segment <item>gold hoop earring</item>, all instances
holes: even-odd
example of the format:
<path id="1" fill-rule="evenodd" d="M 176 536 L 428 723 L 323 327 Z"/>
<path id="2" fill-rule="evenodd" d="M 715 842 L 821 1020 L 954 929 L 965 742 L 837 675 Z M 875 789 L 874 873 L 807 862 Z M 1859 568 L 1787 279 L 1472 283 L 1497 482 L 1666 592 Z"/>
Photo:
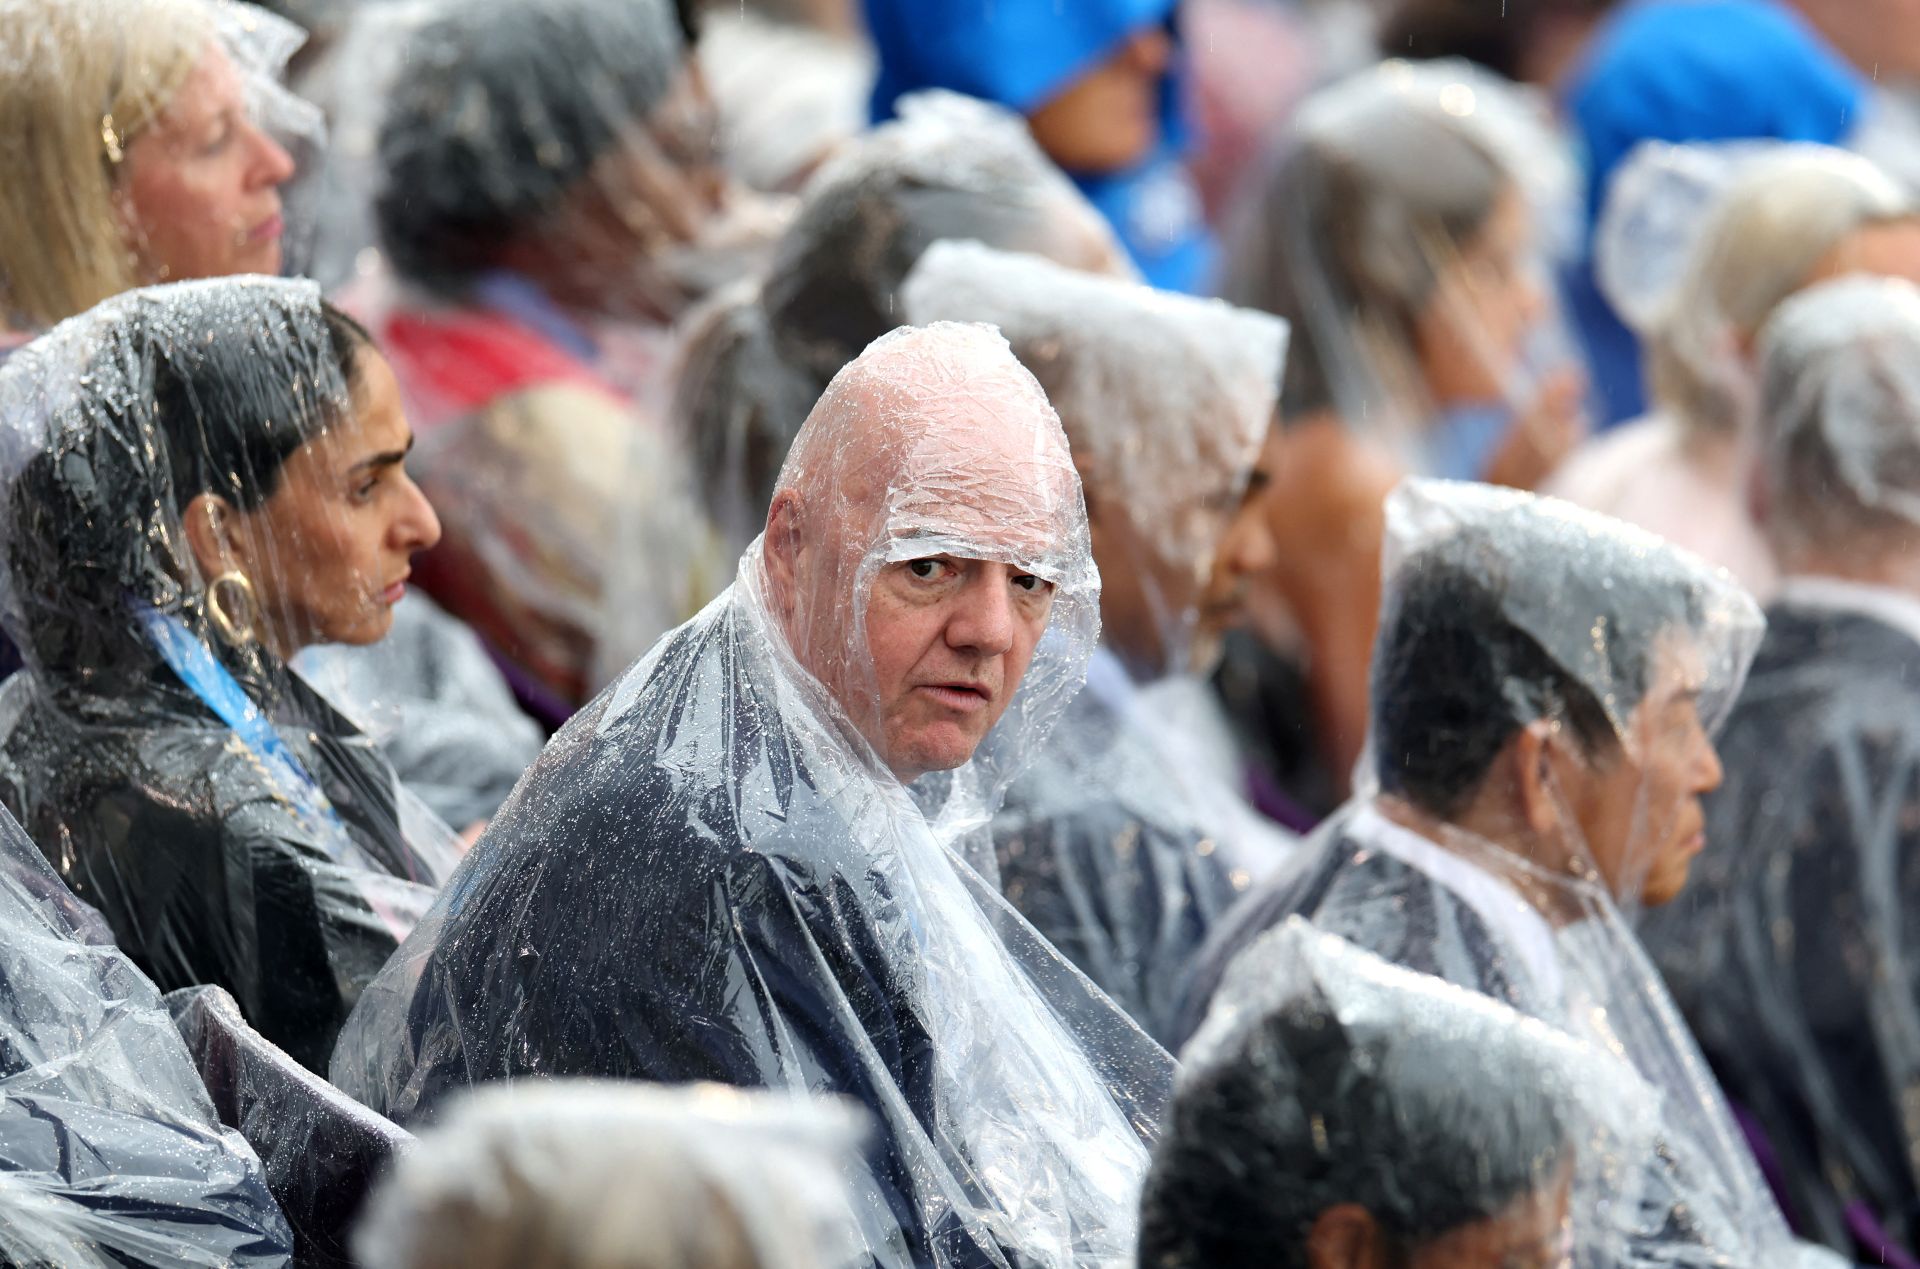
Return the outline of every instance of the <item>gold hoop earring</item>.
<path id="1" fill-rule="evenodd" d="M 253 587 L 246 575 L 233 569 L 216 577 L 207 586 L 206 599 L 209 616 L 224 640 L 232 646 L 243 647 L 253 642 L 256 636 L 257 608 Z M 222 599 L 222 587 L 235 588 L 244 599 L 245 621 L 237 621 Z"/>

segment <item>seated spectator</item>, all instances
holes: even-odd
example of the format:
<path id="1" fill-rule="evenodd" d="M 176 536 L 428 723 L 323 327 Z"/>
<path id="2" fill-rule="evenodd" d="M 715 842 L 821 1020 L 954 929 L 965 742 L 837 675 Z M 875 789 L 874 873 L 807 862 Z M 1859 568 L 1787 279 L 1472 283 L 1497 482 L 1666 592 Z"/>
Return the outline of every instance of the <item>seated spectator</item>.
<path id="1" fill-rule="evenodd" d="M 995 103 L 1023 115 L 1037 145 L 1070 176 L 1111 225 L 1148 282 L 1168 290 L 1193 291 L 1205 286 L 1215 255 L 1200 198 L 1183 160 L 1192 138 L 1186 122 L 1174 24 L 1177 0 L 1083 0 L 1068 17 L 1050 0 L 998 0 L 990 6 L 971 0 L 865 0 L 867 27 L 879 57 L 871 109 L 876 122 L 892 118 L 903 95 L 930 88 L 947 89 Z"/>
<path id="2" fill-rule="evenodd" d="M 12 819 L 0 811 L 0 1191 L 4 1191 L 0 1258 L 13 1265 L 110 1266 L 133 1264 L 215 1264 L 257 1269 L 285 1266 L 295 1246 L 286 1221 L 271 1195 L 261 1162 L 239 1133 L 223 1127 L 153 984 L 117 949 L 97 913 L 75 899 Z"/>
<path id="3" fill-rule="evenodd" d="M 1392 965 L 1294 918 L 1264 936 L 1237 962 L 1201 1031 L 1187 1048 L 1166 1135 L 1158 1146 L 1143 1198 L 1141 1268 L 1264 1269 L 1560 1269 L 1567 1264 L 1634 1264 L 1608 1217 L 1610 1207 L 1631 1205 L 1626 1169 L 1613 1168 L 1608 1193 L 1575 1187 L 1576 1166 L 1600 1176 L 1631 1144 L 1646 1149 L 1659 1131 L 1645 1087 L 1619 1060 L 1480 995 Z"/>
<path id="4" fill-rule="evenodd" d="M 0 102 L 21 126 L 0 139 L 16 178 L 0 190 L 0 298 L 15 336 L 22 339 L 143 281 L 281 271 L 298 236 L 281 228 L 295 219 L 282 202 L 294 164 L 275 136 L 292 138 L 309 155 L 317 151 L 317 113 L 278 86 L 277 69 L 303 38 L 295 27 L 247 6 L 192 0 L 52 0 L 0 10 L 0 60 L 18 71 L 0 79 Z M 489 816 L 539 749 L 539 736 L 514 705 L 497 670 L 471 650 L 472 635 L 421 598 L 412 596 L 395 611 L 396 646 L 312 653 L 330 663 L 321 690 L 346 713 L 388 721 L 389 755 L 404 782 L 419 788 L 446 817 L 463 828 Z M 101 101 L 114 125 L 102 134 Z"/>
<path id="5" fill-rule="evenodd" d="M 1040 255 L 1072 268 L 1133 276 L 1111 232 L 1007 112 L 946 93 L 927 93 L 903 101 L 899 118 L 858 139 L 822 168 L 804 190 L 799 212 L 776 246 L 770 272 L 760 285 L 732 292 L 689 320 L 687 347 L 675 389 L 675 427 L 693 458 L 710 514 L 736 549 L 744 549 L 764 525 L 773 485 L 792 439 L 828 382 L 866 346 L 899 323 L 901 286 L 920 255 L 940 238 L 974 239 L 995 247 Z"/>
<path id="6" fill-rule="evenodd" d="M 351 299 L 388 350 L 422 443 L 409 463 L 445 520 L 445 541 L 421 561 L 421 585 L 511 664 L 519 691 L 555 725 L 592 692 L 610 562 L 640 552 L 658 565 L 649 640 L 691 613 L 724 584 L 672 445 L 641 408 L 664 370 L 666 325 L 714 282 L 707 266 L 745 267 L 749 251 L 709 251 L 707 235 L 729 205 L 715 163 L 710 111 L 690 73 L 686 45 L 668 0 L 465 0 L 435 5 L 411 35 L 378 132 L 377 229 L 397 284 L 389 294 L 370 282 Z"/>
<path id="7" fill-rule="evenodd" d="M 1012 788 L 994 827 L 999 880 L 1010 903 L 1150 1033 L 1164 1031 L 1186 963 L 1236 896 L 1285 858 L 1291 840 L 1247 807 L 1237 790 L 1190 760 L 1178 722 L 1141 696 L 1142 687 L 1210 663 L 1220 611 L 1202 612 L 1203 584 L 1218 557 L 1227 572 L 1243 575 L 1273 562 L 1254 465 L 1273 419 L 1287 328 L 1267 315 L 1071 271 L 1038 258 L 950 242 L 936 244 L 921 259 L 903 290 L 908 321 L 974 320 L 998 327 L 1059 411 L 1086 494 L 1093 558 L 1101 573 L 1101 644 L 1089 664 L 1088 681 L 1032 767 Z"/>
<path id="8" fill-rule="evenodd" d="M 572 1075 L 726 1083 L 851 1096 L 874 1114 L 881 1130 L 872 1174 L 859 1176 L 854 1198 L 868 1254 L 880 1265 L 1077 1264 L 1124 1259 L 1134 1241 L 1137 1188 L 1171 1068 L 1167 1057 L 1051 950 L 967 863 L 1004 790 L 1033 759 L 1079 689 L 1097 632 L 1099 591 L 1079 484 L 1057 416 L 1003 341 L 986 328 L 941 324 L 887 335 L 837 375 L 789 452 L 762 538 L 743 557 L 734 587 L 658 645 L 552 741 L 437 906 L 344 1030 L 331 1072 L 338 1086 L 407 1124 L 468 1084 Z"/>
<path id="9" fill-rule="evenodd" d="M 842 1177 L 857 1169 L 861 1121 L 856 1111 L 836 1104 L 701 1085 L 677 1089 L 579 1080 L 484 1091 L 466 1097 L 403 1160 L 376 1201 L 358 1239 L 359 1263 L 371 1269 L 847 1269 L 862 1263 Z"/>
<path id="10" fill-rule="evenodd" d="M 448 830 L 405 797 L 379 750 L 286 667 L 288 658 L 315 641 L 374 643 L 388 631 L 414 554 L 438 536 L 433 512 L 401 468 L 411 437 L 390 372 L 363 330 L 321 300 L 313 286 L 249 277 L 131 291 L 55 328 L 0 368 L 0 410 L 9 458 L 0 518 L 7 528 L 0 617 L 27 663 L 0 691 L 0 796 L 78 895 L 101 910 L 125 952 L 165 990 L 206 983 L 226 987 L 267 1038 L 317 1069 L 359 992 L 404 937 L 458 857 Z"/>
<path id="11" fill-rule="evenodd" d="M 1300 863 L 1253 888 L 1198 960 L 1181 1033 L 1189 1033 L 1234 955 L 1266 929 L 1296 915 L 1401 965 L 1488 995 L 1627 1059 L 1656 1094 L 1667 1134 L 1634 1174 L 1640 1210 L 1630 1216 L 1631 1263 L 1794 1263 L 1801 1256 L 1693 1042 L 1622 915 L 1672 900 L 1704 844 L 1701 799 L 1722 777 L 1709 736 L 1738 687 L 1762 628 L 1754 603 L 1721 573 L 1641 532 L 1555 501 L 1483 486 L 1412 482 L 1390 500 L 1386 593 L 1374 665 L 1371 769 L 1379 791 L 1361 795 L 1301 848 Z"/>
<path id="12" fill-rule="evenodd" d="M 1919 1133 L 1906 1111 L 1920 1068 L 1910 913 L 1920 897 L 1920 823 L 1914 769 L 1920 664 L 1920 330 L 1920 291 L 1906 281 L 1854 278 L 1825 283 L 1783 303 L 1761 335 L 1760 495 L 1765 533 L 1784 575 L 1750 679 L 1729 720 L 1721 746 L 1728 782 L 1707 801 L 1708 847 L 1681 902 L 1644 923 L 1645 939 L 1730 1094 L 1757 1116 L 1783 1166 L 1789 1200 L 1804 1229 L 1835 1247 L 1854 1251 L 1848 1206 L 1870 1210 L 1909 1258 L 1920 1235 Z M 1885 1248 L 1867 1246 L 1855 1258 L 1879 1263 Z"/>
<path id="13" fill-rule="evenodd" d="M 1759 331 L 1778 303 L 1808 284 L 1849 272 L 1884 273 L 1920 281 L 1920 205 L 1865 159 L 1826 147 L 1802 145 L 1698 152 L 1649 151 L 1622 172 L 1600 245 L 1603 269 L 1658 271 L 1662 275 L 1646 294 L 1620 298 L 1645 315 L 1653 413 L 1597 438 L 1577 452 L 1549 484 L 1551 493 L 1639 525 L 1732 570 L 1756 595 L 1767 596 L 1776 581 L 1775 562 L 1751 516 L 1749 501 L 1757 375 L 1752 352 Z M 1650 227 L 1680 218 L 1681 242 L 1667 249 L 1649 246 Z M 1725 181 L 1722 193 L 1694 189 L 1702 182 Z M 1704 197 L 1711 211 L 1690 211 Z"/>
<path id="14" fill-rule="evenodd" d="M 1512 88 L 1460 63 L 1387 63 L 1310 97 L 1230 234 L 1221 292 L 1228 300 L 1287 318 L 1292 334 L 1277 428 L 1264 463 L 1276 482 L 1268 505 L 1279 561 L 1250 597 L 1267 649 L 1302 665 L 1317 748 L 1334 787 L 1344 792 L 1366 732 L 1366 657 L 1377 611 L 1382 500 L 1404 471 L 1530 487 L 1554 467 L 1582 432 L 1580 375 L 1565 364 L 1536 364 L 1549 329 L 1545 257 L 1535 238 L 1541 203 L 1529 184 L 1565 164 L 1555 142 Z M 1259 701 L 1233 701 L 1236 714 L 1257 720 L 1264 711 Z"/>

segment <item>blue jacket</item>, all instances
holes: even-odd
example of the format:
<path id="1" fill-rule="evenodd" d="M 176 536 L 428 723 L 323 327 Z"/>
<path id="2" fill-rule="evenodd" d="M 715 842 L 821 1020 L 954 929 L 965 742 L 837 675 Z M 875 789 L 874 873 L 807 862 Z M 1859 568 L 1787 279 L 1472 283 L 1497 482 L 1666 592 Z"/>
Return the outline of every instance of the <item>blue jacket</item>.
<path id="1" fill-rule="evenodd" d="M 880 60 L 871 106 L 875 122 L 891 118 L 899 96 L 922 89 L 942 88 L 990 100 L 1027 115 L 1108 58 L 1130 34 L 1146 26 L 1172 21 L 1176 0 L 865 0 L 866 21 Z M 1197 193 L 1182 161 L 1190 139 L 1182 115 L 1178 77 L 1170 73 L 1162 88 L 1160 146 L 1148 157 L 1128 171 L 1096 175 L 1068 173 L 1109 222 L 1151 284 L 1189 292 L 1202 286 L 1212 263 L 1213 244 Z"/>

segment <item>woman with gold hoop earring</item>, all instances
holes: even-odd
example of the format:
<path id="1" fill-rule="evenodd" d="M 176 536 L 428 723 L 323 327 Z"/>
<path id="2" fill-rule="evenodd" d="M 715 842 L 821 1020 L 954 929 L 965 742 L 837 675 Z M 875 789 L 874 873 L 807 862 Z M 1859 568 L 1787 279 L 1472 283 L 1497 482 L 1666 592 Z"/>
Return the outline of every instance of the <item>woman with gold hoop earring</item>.
<path id="1" fill-rule="evenodd" d="M 76 893 L 103 912 L 124 950 L 165 990 L 210 983 L 231 990 L 252 1025 L 311 1069 L 324 1070 L 335 1031 L 367 982 L 416 922 L 460 855 L 452 832 L 402 790 L 380 749 L 287 667 L 288 658 L 312 643 L 372 644 L 388 632 L 413 556 L 438 538 L 438 519 L 402 467 L 412 437 L 389 370 L 364 331 L 305 283 L 238 277 L 131 291 L 57 327 L 0 367 L 0 401 L 16 460 L 0 496 L 7 548 L 0 580 L 0 617 L 28 664 L 0 689 L 0 795 Z"/>

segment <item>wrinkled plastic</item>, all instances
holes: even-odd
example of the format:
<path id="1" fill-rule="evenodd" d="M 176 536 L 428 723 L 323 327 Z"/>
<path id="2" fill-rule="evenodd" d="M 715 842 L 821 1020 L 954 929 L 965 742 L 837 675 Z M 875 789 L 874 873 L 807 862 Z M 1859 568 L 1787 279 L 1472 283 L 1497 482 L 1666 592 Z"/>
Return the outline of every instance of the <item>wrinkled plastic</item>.
<path id="1" fill-rule="evenodd" d="M 21 118 L 0 145 L 0 160 L 22 177 L 11 183 L 0 218 L 16 234 L 32 226 L 31 241 L 10 241 L 7 250 L 34 256 L 0 261 L 0 278 L 7 286 L 0 308 L 17 329 L 42 329 L 151 278 L 142 278 L 123 215 L 114 202 L 118 189 L 116 169 L 146 126 L 167 109 L 178 85 L 176 60 L 198 46 L 217 46 L 240 75 L 252 121 L 287 148 L 296 161 L 310 161 L 324 144 L 325 128 L 320 112 L 282 87 L 280 75 L 307 37 L 299 27 L 257 6 L 232 0 L 142 0 L 132 7 L 117 0 L 11 0 L 0 8 L 0 63 L 14 82 L 8 97 L 46 111 L 42 118 Z M 75 179 L 63 165 L 62 150 L 87 145 L 98 151 L 98 179 Z M 62 117 L 79 86 L 100 83 L 110 95 L 89 118 Z M 297 225 L 284 236 L 289 253 L 297 248 L 306 231 Z"/>
<path id="2" fill-rule="evenodd" d="M 1920 289 L 1906 280 L 1857 276 L 1826 283 L 1785 302 L 1775 313 L 1761 336 L 1761 478 L 1769 492 L 1768 535 L 1778 549 L 1787 554 L 1839 540 L 1849 526 L 1865 536 L 1891 525 L 1920 527 Z"/>
<path id="3" fill-rule="evenodd" d="M 737 9 L 716 8 L 702 14 L 697 54 L 721 119 L 723 157 L 730 171 L 751 188 L 772 192 L 795 191 L 821 162 L 868 126 L 867 91 L 875 71 L 872 49 L 853 33 L 827 30 L 741 5 Z"/>
<path id="4" fill-rule="evenodd" d="M 903 98 L 898 117 L 845 146 L 803 189 L 800 212 L 780 240 L 764 283 L 729 294 L 692 319 L 673 404 L 674 427 L 691 455 L 710 513 L 730 546 L 742 550 L 763 528 L 774 482 L 793 437 L 829 380 L 865 346 L 904 319 L 899 290 L 922 251 L 942 238 L 975 239 L 1000 248 L 1042 255 L 1070 267 L 1131 277 L 1124 253 L 1101 217 L 1039 151 L 1019 116 L 988 104 L 938 91 Z"/>
<path id="5" fill-rule="evenodd" d="M 300 648 L 331 628 L 319 612 L 333 604 L 345 622 L 378 622 L 384 578 L 359 576 L 356 556 L 331 554 L 332 535 L 349 531 L 346 493 L 292 503 L 290 465 L 307 459 L 311 481 L 347 480 L 324 466 L 378 446 L 365 423 L 339 425 L 352 400 L 313 285 L 254 278 L 187 283 L 126 293 L 56 328 L 0 368 L 6 569 L 0 577 L 0 617 L 27 664 L 0 689 L 0 795 L 76 893 L 103 911 L 121 946 L 164 990 L 209 983 L 227 987 L 262 1033 L 310 1066 L 321 1066 L 356 995 L 411 928 L 460 853 L 448 829 L 403 792 L 378 747 L 290 671 L 274 648 Z M 184 503 L 201 507 L 235 553 L 219 582 L 204 576 L 187 533 Z M 220 503 L 188 503 L 195 488 Z"/>
<path id="6" fill-rule="evenodd" d="M 294 1247 L 286 1220 L 274 1203 L 260 1161 L 240 1134 L 222 1127 L 156 989 L 113 944 L 97 914 L 74 898 L 11 818 L 0 813 L 0 1050 L 0 1213 L 0 1257 L 10 1264 L 112 1269 L 125 1264 L 282 1267 Z"/>
<path id="7" fill-rule="evenodd" d="M 370 40 L 397 25 L 406 44 L 377 133 L 376 219 L 391 278 L 375 272 L 348 297 L 388 349 L 422 440 L 409 465 L 443 519 L 442 545 L 421 560 L 421 585 L 510 664 L 527 700 L 555 726 L 653 639 L 688 617 L 725 585 L 734 554 L 713 547 L 678 450 L 658 425 L 671 363 L 668 323 L 691 305 L 761 261 L 780 220 L 724 189 L 713 150 L 715 124 L 667 0 L 486 0 L 366 18 Z"/>
<path id="8" fill-rule="evenodd" d="M 374 1181 L 412 1140 L 409 1134 L 356 1103 L 299 1064 L 247 1024 L 230 994 L 214 986 L 172 992 L 165 1000 L 222 1123 L 245 1138 L 263 1162 L 267 1184 L 293 1231 L 296 1263 L 306 1269 L 350 1265 L 349 1236 Z"/>
<path id="9" fill-rule="evenodd" d="M 1430 470 L 1430 435 L 1445 411 L 1429 389 L 1417 344 L 1416 317 L 1437 301 L 1464 348 L 1499 385 L 1499 398 L 1486 404 L 1518 412 L 1530 407 L 1546 378 L 1570 364 L 1554 317 L 1536 317 L 1517 348 L 1498 348 L 1475 314 L 1482 296 L 1523 285 L 1545 304 L 1546 266 L 1562 242 L 1579 191 L 1573 168 L 1542 107 L 1522 90 L 1462 61 L 1384 62 L 1318 92 L 1303 103 L 1283 144 L 1250 189 L 1229 233 L 1227 259 L 1219 280 L 1223 298 L 1290 319 L 1294 343 L 1282 405 L 1289 418 L 1333 408 L 1345 424 L 1396 449 L 1413 470 Z M 1466 258 L 1508 189 L 1520 196 L 1529 226 L 1519 257 L 1476 263 Z M 1440 286 L 1452 274 L 1461 274 L 1457 286 Z"/>
<path id="10" fill-rule="evenodd" d="M 967 861 L 1005 788 L 1032 760 L 1078 689 L 1098 632 L 1098 590 L 1078 483 L 1058 421 L 1033 379 L 990 330 L 945 324 L 884 337 L 836 378 L 796 440 L 779 483 L 799 535 L 784 557 L 753 545 L 732 588 L 664 640 L 556 737 L 421 928 L 363 1000 L 334 1054 L 335 1083 L 403 1123 L 418 1122 L 449 1091 L 491 1080 L 584 1074 L 842 1093 L 864 1104 L 880 1124 L 875 1169 L 857 1178 L 855 1201 L 867 1250 L 879 1264 L 1123 1264 L 1131 1252 L 1138 1181 L 1170 1077 L 1170 1061 L 1015 914 Z M 1045 630 L 1001 717 L 964 765 L 902 785 L 894 770 L 913 755 L 888 752 L 867 618 L 882 591 L 939 559 L 1004 562 L 1052 585 Z"/>
<path id="11" fill-rule="evenodd" d="M 1721 744 L 1727 784 L 1708 800 L 1708 844 L 1680 901 L 1642 921 L 1643 936 L 1729 1093 L 1758 1118 L 1780 1162 L 1791 1206 L 1809 1233 L 1836 1247 L 1849 1248 L 1848 1205 L 1863 1205 L 1899 1243 L 1912 1250 L 1920 1233 L 1920 1136 L 1910 1109 L 1920 1081 L 1920 1008 L 1908 914 L 1917 900 L 1914 677 L 1920 670 L 1920 602 L 1893 586 L 1790 573 L 1768 613 L 1769 632 Z M 1762 337 L 1763 480 L 1768 489 L 1770 536 L 1794 554 L 1824 551 L 1831 560 L 1872 562 L 1889 530 L 1911 534 L 1920 472 L 1920 402 L 1910 363 L 1920 351 L 1920 291 L 1901 281 L 1855 278 L 1824 284 L 1782 304 Z"/>
<path id="12" fill-rule="evenodd" d="M 1604 1229 L 1614 1212 L 1635 1210 L 1631 1173 L 1571 1175 L 1598 1159 L 1653 1154 L 1664 1136 L 1655 1095 L 1615 1056 L 1480 994 L 1382 960 L 1295 917 L 1259 938 L 1235 964 L 1200 1031 L 1185 1049 L 1168 1131 L 1158 1147 L 1143 1201 L 1142 1266 L 1300 1264 L 1317 1219 L 1340 1204 L 1358 1205 L 1390 1246 L 1444 1263 L 1529 1266 L 1607 1263 L 1591 1254 L 1617 1237 Z M 1474 1243 L 1485 1259 L 1470 1259 L 1457 1244 L 1451 1259 L 1432 1244 L 1498 1229 Z"/>
<path id="13" fill-rule="evenodd" d="M 1112 628 L 1084 691 L 1033 766 L 1012 791 L 994 829 L 1000 880 L 1010 902 L 1152 1034 L 1163 1031 L 1184 964 L 1234 897 L 1283 858 L 1288 839 L 1249 810 L 1231 787 L 1188 761 L 1170 723 L 1139 697 L 1135 684 L 1185 670 L 1193 653 L 1198 597 L 1273 417 L 1285 345 L 1285 324 L 1263 314 L 1072 271 L 1036 257 L 999 252 L 975 243 L 944 242 L 927 249 L 902 290 L 909 321 L 981 321 L 998 327 L 1059 410 L 1081 477 L 1110 516 L 1105 570 L 1127 572 L 1149 634 L 1134 630 L 1117 643 Z"/>
<path id="14" fill-rule="evenodd" d="M 545 739 L 538 726 L 517 707 L 509 687 L 475 635 L 422 594 L 410 593 L 395 609 L 394 627 L 379 643 L 364 648 L 341 644 L 316 645 L 295 656 L 292 666 L 364 732 L 376 739 L 403 784 L 446 824 L 462 828 L 490 818 L 540 752 Z"/>
<path id="15" fill-rule="evenodd" d="M 1481 486 L 1411 481 L 1389 498 L 1382 629 L 1375 651 L 1368 788 L 1302 846 L 1297 862 L 1254 890 L 1203 955 L 1191 980 L 1183 1031 L 1191 1031 L 1235 954 L 1291 915 L 1397 963 L 1485 994 L 1621 1057 L 1657 1095 L 1665 1137 L 1655 1154 L 1590 1153 L 1576 1160 L 1576 1193 L 1599 1197 L 1624 1187 L 1631 1202 L 1590 1233 L 1575 1262 L 1614 1265 L 1796 1264 L 1820 1254 L 1796 1244 L 1689 1032 L 1631 930 L 1628 919 L 1675 865 L 1695 791 L 1712 786 L 1709 738 L 1737 693 L 1763 627 L 1756 606 L 1728 576 L 1636 529 L 1549 499 Z M 1518 734 L 1531 728 L 1548 746 L 1539 752 L 1540 800 L 1524 803 L 1509 754 Z M 1562 782 L 1567 759 L 1587 765 L 1595 784 Z M 1476 772 L 1451 765 L 1478 751 L 1485 762 Z M 1578 808 L 1605 796 L 1611 817 Z M 1587 840 L 1593 823 L 1611 839 Z"/>
<path id="16" fill-rule="evenodd" d="M 365 1269 L 502 1269 L 527 1263 L 629 1266 L 633 1269 L 703 1269 L 719 1264 L 749 1269 L 838 1269 L 863 1263 L 843 1177 L 858 1170 L 865 1118 L 853 1105 L 703 1085 L 672 1089 L 606 1081 L 574 1080 L 478 1092 L 461 1100 L 443 1124 L 428 1132 L 382 1191 L 355 1248 Z"/>

